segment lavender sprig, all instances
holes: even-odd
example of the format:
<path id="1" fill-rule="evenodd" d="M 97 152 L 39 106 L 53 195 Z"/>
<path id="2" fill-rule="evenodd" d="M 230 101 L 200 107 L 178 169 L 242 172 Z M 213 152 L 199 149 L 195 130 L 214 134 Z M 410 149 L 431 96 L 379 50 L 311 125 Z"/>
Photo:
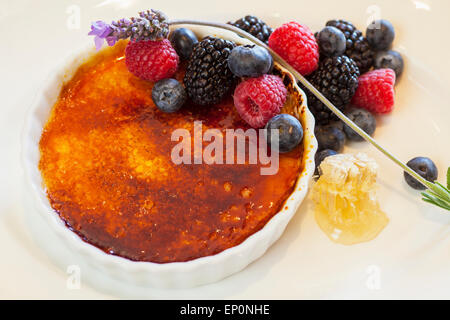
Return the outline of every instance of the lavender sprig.
<path id="1" fill-rule="evenodd" d="M 255 44 L 267 49 L 274 59 L 277 62 L 286 69 L 313 94 L 332 111 L 335 115 L 367 141 L 380 151 L 391 160 L 407 172 L 419 182 L 429 189 L 425 192 L 430 195 L 424 195 L 424 201 L 450 211 L 450 188 L 446 188 L 442 185 L 438 183 L 433 183 L 426 180 L 379 144 L 369 135 L 351 120 L 347 117 L 338 109 L 319 91 L 312 85 L 299 73 L 279 55 L 265 44 L 250 34 L 234 26 L 221 23 L 213 22 L 190 20 L 170 20 L 169 25 L 195 25 L 213 27 L 231 31 L 244 38 L 251 41 Z M 450 187 L 450 182 L 448 183 Z"/>
<path id="2" fill-rule="evenodd" d="M 423 200 L 437 206 L 450 211 L 450 167 L 447 173 L 447 188 L 439 183 L 433 183 L 426 180 L 393 155 L 379 144 L 352 121 L 349 119 L 289 64 L 265 44 L 250 34 L 234 26 L 220 23 L 189 20 L 176 20 L 168 21 L 167 17 L 161 12 L 156 10 L 151 10 L 138 13 L 140 18 L 122 19 L 109 25 L 101 21 L 92 23 L 90 35 L 96 35 L 95 41 L 97 49 L 101 48 L 105 38 L 110 46 L 114 45 L 118 39 L 130 38 L 136 40 L 140 39 L 157 40 L 162 38 L 166 38 L 169 32 L 169 25 L 180 25 L 187 24 L 214 27 L 231 31 L 249 40 L 258 45 L 267 49 L 278 63 L 284 67 L 300 82 L 334 113 L 339 118 L 362 137 L 427 188 L 423 195 Z M 149 24 L 146 23 L 140 19 L 148 20 Z"/>
<path id="3" fill-rule="evenodd" d="M 102 21 L 96 21 L 91 24 L 91 31 L 87 34 L 95 36 L 94 40 L 96 47 L 98 51 L 102 46 L 105 39 L 110 46 L 114 45 L 117 40 L 111 34 L 113 30 L 111 26 L 108 24 Z"/>
<path id="4" fill-rule="evenodd" d="M 155 10 L 148 10 L 140 12 L 138 17 L 133 17 L 129 19 L 124 18 L 109 24 L 103 21 L 96 21 L 91 24 L 91 31 L 87 34 L 95 36 L 94 42 L 98 51 L 102 46 L 105 39 L 109 46 L 113 46 L 118 40 L 130 38 L 132 41 L 151 40 L 161 40 L 167 38 L 169 31 L 168 19 L 162 12 Z"/>

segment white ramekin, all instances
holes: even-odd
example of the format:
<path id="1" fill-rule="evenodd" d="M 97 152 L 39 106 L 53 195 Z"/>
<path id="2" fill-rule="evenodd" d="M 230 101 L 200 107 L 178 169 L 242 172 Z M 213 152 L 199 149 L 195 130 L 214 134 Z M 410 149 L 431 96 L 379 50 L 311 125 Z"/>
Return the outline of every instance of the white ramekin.
<path id="1" fill-rule="evenodd" d="M 314 118 L 306 106 L 306 95 L 300 90 L 304 102 L 301 108 L 300 118 L 304 129 L 304 169 L 300 175 L 294 190 L 287 200 L 282 210 L 278 213 L 259 231 L 253 234 L 240 244 L 215 255 L 200 258 L 186 262 L 178 262 L 162 264 L 147 262 L 136 262 L 120 257 L 108 254 L 82 240 L 73 232 L 68 229 L 63 221 L 51 207 L 47 197 L 41 174 L 38 168 L 40 156 L 39 143 L 43 128 L 48 119 L 51 110 L 58 97 L 63 84 L 70 80 L 79 66 L 90 58 L 95 52 L 94 46 L 90 45 L 64 61 L 51 75 L 37 95 L 27 117 L 23 134 L 22 157 L 29 199 L 33 206 L 63 243 L 71 250 L 76 252 L 85 259 L 87 264 L 95 267 L 104 274 L 117 280 L 131 283 L 136 285 L 160 288 L 188 288 L 218 281 L 244 268 L 249 264 L 260 257 L 281 235 L 306 195 L 315 168 L 314 157 L 317 147 L 317 142 L 314 135 Z M 243 44 L 247 42 L 232 33 L 210 28 L 198 27 L 193 29 L 200 37 L 208 35 L 217 35 Z"/>

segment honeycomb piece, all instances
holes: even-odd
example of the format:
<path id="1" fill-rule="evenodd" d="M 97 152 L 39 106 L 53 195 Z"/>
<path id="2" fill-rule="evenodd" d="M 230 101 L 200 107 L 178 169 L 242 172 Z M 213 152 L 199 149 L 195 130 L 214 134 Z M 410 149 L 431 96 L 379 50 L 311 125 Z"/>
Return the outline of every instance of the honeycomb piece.
<path id="1" fill-rule="evenodd" d="M 312 198 L 315 204 L 315 218 L 322 231 L 334 242 L 348 245 L 373 240 L 384 228 L 389 220 L 385 213 L 381 210 L 376 194 L 377 185 L 376 183 L 378 166 L 376 162 L 363 153 L 354 155 L 348 154 L 339 154 L 325 158 L 319 168 L 321 175 L 312 191 Z"/>

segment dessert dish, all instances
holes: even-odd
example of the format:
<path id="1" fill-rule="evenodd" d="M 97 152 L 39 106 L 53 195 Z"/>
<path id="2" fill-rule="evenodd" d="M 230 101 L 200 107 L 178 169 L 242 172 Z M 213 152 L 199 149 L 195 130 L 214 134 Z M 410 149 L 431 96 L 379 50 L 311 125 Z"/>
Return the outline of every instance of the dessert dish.
<path id="1" fill-rule="evenodd" d="M 172 132 L 179 127 L 193 133 L 195 121 L 202 121 L 203 132 L 210 128 L 218 129 L 225 137 L 227 129 L 250 129 L 236 111 L 231 94 L 217 102 L 200 106 L 189 100 L 176 112 L 166 113 L 159 110 L 152 101 L 153 82 L 137 78 L 129 72 L 123 58 L 127 44 L 123 42 L 95 56 L 80 67 L 72 79 L 66 83 L 45 127 L 40 142 L 41 157 L 39 166 L 51 205 L 69 227 L 85 241 L 111 254 L 115 254 L 132 260 L 162 263 L 186 261 L 214 254 L 237 245 L 259 230 L 280 210 L 294 189 L 298 177 L 303 171 L 303 146 L 296 146 L 291 152 L 280 154 L 278 172 L 273 175 L 260 175 L 262 164 L 214 164 L 207 164 L 205 156 L 202 164 L 177 164 L 172 161 L 172 149 L 176 143 L 171 138 Z M 173 77 L 180 79 L 189 75 L 180 67 Z M 291 86 L 289 94 L 291 100 L 299 98 Z M 295 109 L 302 101 L 295 101 Z M 243 155 L 249 159 L 248 149 Z"/>
<path id="2" fill-rule="evenodd" d="M 187 232 L 186 238 L 178 242 L 168 234 L 165 248 L 161 242 L 160 253 L 148 251 L 146 255 L 124 241 L 116 251 L 108 253 L 108 245 L 100 246 L 94 237 L 108 230 L 119 239 L 129 231 L 140 227 L 139 224 L 128 223 L 125 227 L 113 228 L 120 217 L 94 218 L 83 221 L 93 225 L 90 230 L 101 230 L 107 221 L 112 228 L 90 233 L 95 236 L 88 241 L 83 241 L 73 230 L 81 224 L 74 223 L 77 218 L 83 219 L 81 211 L 59 201 L 69 195 L 76 196 L 76 181 L 89 185 L 89 175 L 80 174 L 83 170 L 73 160 L 88 166 L 100 166 L 101 161 L 93 161 L 89 164 L 89 157 L 99 157 L 108 162 L 110 154 L 99 154 L 111 148 L 124 146 L 121 140 L 113 139 L 123 135 L 137 153 L 119 153 L 124 157 L 116 162 L 111 162 L 110 170 L 91 170 L 92 186 L 99 186 L 98 182 L 131 159 L 133 163 L 133 176 L 140 177 L 151 175 L 159 168 L 155 166 L 147 166 L 140 153 L 156 145 L 162 150 L 170 150 L 162 141 L 150 141 L 144 130 L 129 129 L 138 127 L 151 129 L 142 124 L 165 121 L 169 123 L 185 124 L 197 117 L 205 122 L 202 125 L 224 128 L 236 126 L 237 128 L 249 128 L 251 126 L 240 117 L 230 93 L 213 110 L 198 105 L 194 108 L 190 98 L 182 108 L 172 113 L 158 110 L 152 98 L 152 81 L 139 79 L 128 71 L 125 61 L 121 57 L 128 43 L 118 43 L 97 53 L 91 49 L 78 54 L 51 80 L 46 93 L 37 101 L 28 126 L 28 134 L 25 142 L 25 163 L 41 214 L 54 226 L 57 233 L 76 252 L 105 273 L 117 279 L 156 287 L 189 287 L 216 281 L 238 271 L 260 256 L 280 235 L 306 194 L 314 169 L 313 156 L 317 145 L 313 134 L 314 121 L 306 106 L 306 95 L 297 86 L 293 77 L 275 62 L 270 75 L 278 77 L 286 90 L 286 98 L 281 111 L 299 118 L 303 132 L 301 143 L 294 150 L 280 155 L 280 175 L 264 177 L 259 175 L 260 166 L 236 165 L 236 168 L 221 168 L 222 165 L 201 165 L 193 170 L 200 174 L 200 168 L 207 172 L 202 176 L 169 174 L 165 177 L 164 170 L 170 170 L 171 165 L 159 167 L 160 181 L 174 181 L 174 186 L 166 185 L 181 196 L 184 194 L 198 195 L 201 199 L 177 199 L 169 197 L 174 194 L 167 193 L 163 203 L 125 200 L 131 193 L 122 192 L 122 199 L 111 190 L 119 190 L 118 183 L 129 190 L 137 187 L 125 175 L 109 185 L 106 178 L 102 186 L 110 190 L 103 193 L 80 191 L 79 196 L 88 198 L 98 204 L 97 200 L 107 196 L 109 205 L 121 202 L 129 207 L 140 207 L 134 211 L 136 222 L 152 215 L 151 211 L 165 203 L 167 207 L 160 212 L 162 220 L 170 205 L 186 213 L 190 209 L 182 207 L 189 202 L 198 216 L 222 206 L 230 211 L 216 212 L 211 218 L 219 223 L 215 226 L 225 226 L 227 235 L 213 232 L 211 239 L 208 233 L 204 240 L 211 241 L 207 247 L 199 240 L 197 248 Z M 96 85 L 90 81 L 82 84 L 82 75 L 102 66 L 98 59 L 103 59 L 105 70 L 115 70 L 111 74 L 124 75 L 122 82 L 105 74 L 99 76 L 98 85 L 112 82 L 123 89 L 122 96 L 137 101 L 141 99 L 151 108 L 151 112 L 145 109 L 140 103 L 129 109 L 112 91 L 103 92 L 104 95 L 87 90 L 86 99 L 102 98 L 105 104 L 114 102 L 118 113 L 107 113 L 114 109 L 92 109 L 92 114 L 80 110 L 72 115 L 72 123 L 69 121 L 70 113 L 61 106 L 61 113 L 54 111 L 54 102 L 64 104 L 67 109 L 75 101 L 68 97 L 65 105 L 61 99 L 65 92 L 75 93 L 76 81 L 82 86 Z M 248 46 L 250 43 L 232 33 L 205 27 L 191 29 L 200 40 L 209 35 Z M 193 219 L 193 224 L 180 220 L 169 221 L 170 227 L 181 230 L 182 226 L 194 231 L 192 234 L 201 235 L 197 230 L 212 220 L 197 221 Z M 72 181 L 61 179 L 63 171 L 53 170 L 59 161 L 79 172 L 72 176 Z M 84 148 L 91 137 L 109 143 L 97 145 L 99 153 L 88 154 Z M 186 73 L 187 61 L 180 61 L 175 77 L 180 83 Z M 55 209 L 74 214 L 65 216 L 70 219 L 72 231 L 56 212 Z M 126 138 L 126 133 L 144 132 L 138 139 Z M 57 184 L 53 202 L 48 182 Z M 266 201 L 278 198 L 278 201 L 261 202 L 258 206 L 252 205 L 252 198 Z M 123 124 L 117 128 L 110 127 L 108 121 L 113 119 Z M 143 235 L 134 244 L 145 246 L 147 240 Z M 252 213 L 252 219 L 242 222 L 247 211 Z M 103 135 L 91 126 L 104 127 Z M 96 211 L 87 201 L 85 209 Z M 278 183 L 268 183 L 269 181 L 282 183 L 285 187 L 275 188 Z M 177 251 L 175 242 L 186 247 Z M 236 226 L 248 224 L 240 231 Z M 190 191 L 188 183 L 194 182 Z M 41 172 L 38 169 L 38 163 L 41 163 Z M 60 157 L 58 151 L 67 156 Z M 67 122 L 57 121 L 65 118 Z"/>

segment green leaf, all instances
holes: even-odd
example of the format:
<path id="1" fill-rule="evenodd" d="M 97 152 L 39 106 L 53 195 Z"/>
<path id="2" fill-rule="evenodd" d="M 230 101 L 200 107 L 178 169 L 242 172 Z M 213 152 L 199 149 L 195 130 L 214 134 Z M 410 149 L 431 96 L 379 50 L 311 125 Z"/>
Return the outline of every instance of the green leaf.
<path id="1" fill-rule="evenodd" d="M 447 174 L 447 188 L 450 189 L 450 167 L 448 167 Z"/>
<path id="2" fill-rule="evenodd" d="M 435 205 L 442 208 L 446 210 L 450 210 L 450 206 L 448 206 L 448 205 L 436 202 L 436 201 L 425 198 L 423 198 L 423 202 L 424 201 L 431 204 Z"/>
<path id="3" fill-rule="evenodd" d="M 450 203 L 446 202 L 446 201 L 439 198 L 433 195 L 424 192 L 421 194 L 425 197 L 421 200 L 425 200 L 424 201 L 435 205 L 445 209 L 448 210 L 450 210 Z"/>
<path id="4" fill-rule="evenodd" d="M 429 193 L 450 203 L 450 192 L 448 189 L 438 182 L 434 182 L 427 191 Z"/>
<path id="5" fill-rule="evenodd" d="M 421 193 L 423 197 L 422 200 L 426 202 L 437 206 L 450 211 L 450 191 L 441 184 L 439 182 L 435 182 L 437 183 L 432 184 L 429 189 L 425 190 L 427 191 Z"/>

